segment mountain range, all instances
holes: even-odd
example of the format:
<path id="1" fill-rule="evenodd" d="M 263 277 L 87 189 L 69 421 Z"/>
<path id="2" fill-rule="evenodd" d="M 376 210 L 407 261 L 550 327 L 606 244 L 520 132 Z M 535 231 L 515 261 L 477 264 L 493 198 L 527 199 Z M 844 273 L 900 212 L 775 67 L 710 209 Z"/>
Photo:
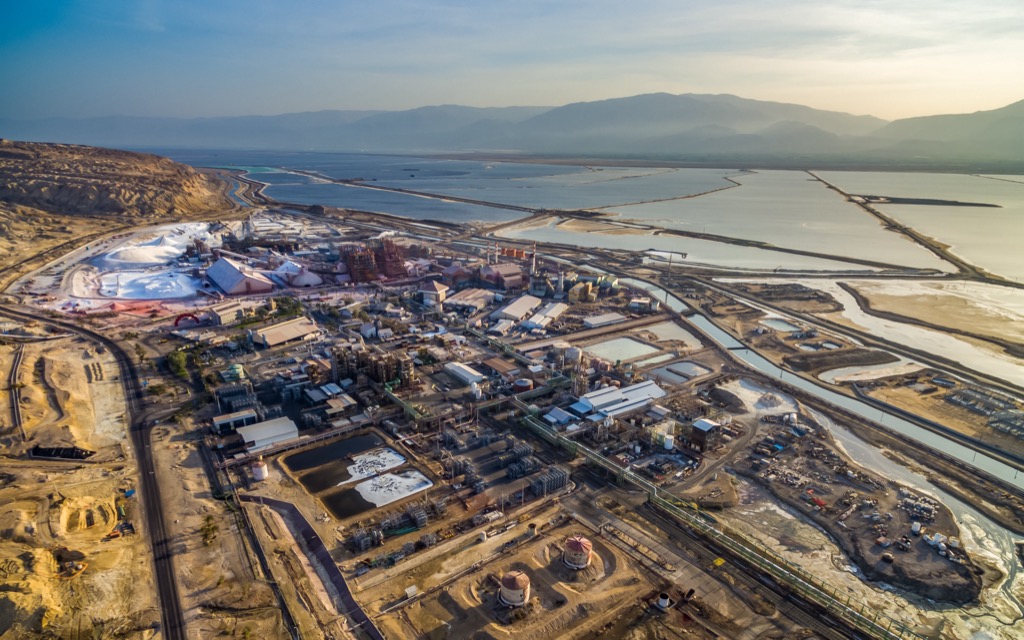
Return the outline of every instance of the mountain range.
<path id="1" fill-rule="evenodd" d="M 550 107 L 479 108 L 453 105 L 431 106 L 402 111 L 326 111 L 277 115 L 204 118 L 111 117 L 75 119 L 0 120 L 0 136 L 15 139 L 85 144 L 138 149 L 243 149 L 393 153 L 466 153 L 663 160 L 697 164 L 749 164 L 761 166 L 824 166 L 1024 171 L 1024 100 L 999 109 L 968 114 L 929 116 L 892 121 L 817 109 L 800 105 L 747 99 L 731 95 L 671 94 L 660 93 Z"/>

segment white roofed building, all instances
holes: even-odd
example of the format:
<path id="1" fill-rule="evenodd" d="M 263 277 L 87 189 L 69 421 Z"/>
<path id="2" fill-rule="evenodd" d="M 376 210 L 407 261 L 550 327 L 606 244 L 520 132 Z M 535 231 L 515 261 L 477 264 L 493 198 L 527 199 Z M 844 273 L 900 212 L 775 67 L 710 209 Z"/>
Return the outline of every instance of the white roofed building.
<path id="1" fill-rule="evenodd" d="M 274 445 L 278 443 L 293 439 L 298 437 L 298 428 L 290 418 L 282 417 L 246 426 L 238 427 L 237 432 L 242 438 L 246 450 L 251 453 Z"/>
<path id="2" fill-rule="evenodd" d="M 316 286 L 320 286 L 323 282 L 322 278 L 316 274 L 309 271 L 306 267 L 289 260 L 283 263 L 274 270 L 274 275 L 279 278 L 292 287 L 301 288 Z"/>
<path id="3" fill-rule="evenodd" d="M 467 386 L 475 382 L 478 383 L 484 380 L 485 376 L 471 367 L 462 363 L 450 362 L 444 365 L 444 371 L 463 384 Z"/>
<path id="4" fill-rule="evenodd" d="M 274 283 L 269 277 L 256 271 L 250 267 L 225 257 L 222 257 L 207 269 L 207 277 L 227 295 L 238 295 L 271 292 L 274 288 Z"/>
<path id="5" fill-rule="evenodd" d="M 612 312 L 588 317 L 583 320 L 584 327 L 588 329 L 597 328 L 619 323 L 623 322 L 627 319 L 620 313 Z"/>
<path id="6" fill-rule="evenodd" d="M 503 319 L 507 319 L 515 322 L 519 322 L 531 315 L 534 310 L 539 307 L 542 301 L 540 299 L 530 295 L 523 295 L 491 314 L 491 318 L 496 320 Z"/>
<path id="7" fill-rule="evenodd" d="M 580 397 L 579 402 L 575 405 L 587 412 L 591 412 L 613 417 L 646 407 L 655 400 L 666 396 L 667 392 L 652 381 L 647 381 L 621 388 L 609 387 L 588 393 Z"/>

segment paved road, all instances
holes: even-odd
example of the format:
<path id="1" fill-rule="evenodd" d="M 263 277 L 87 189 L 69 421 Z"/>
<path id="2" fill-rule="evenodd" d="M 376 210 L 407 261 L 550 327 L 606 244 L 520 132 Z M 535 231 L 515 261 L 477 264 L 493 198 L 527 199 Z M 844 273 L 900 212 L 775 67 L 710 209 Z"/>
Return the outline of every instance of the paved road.
<path id="1" fill-rule="evenodd" d="M 163 505 L 156 479 L 151 447 L 150 423 L 153 419 L 152 411 L 147 410 L 136 367 L 130 356 L 113 340 L 95 331 L 61 320 L 39 318 L 37 311 L 27 312 L 8 305 L 0 305 L 0 315 L 23 321 L 35 321 L 53 325 L 82 336 L 109 349 L 117 361 L 126 402 L 126 414 L 129 419 L 131 439 L 138 463 L 140 480 L 139 493 L 141 498 L 146 529 L 149 533 L 154 562 L 154 574 L 161 607 L 163 633 L 169 640 L 187 640 L 185 624 L 179 596 L 172 552 L 163 513 Z"/>

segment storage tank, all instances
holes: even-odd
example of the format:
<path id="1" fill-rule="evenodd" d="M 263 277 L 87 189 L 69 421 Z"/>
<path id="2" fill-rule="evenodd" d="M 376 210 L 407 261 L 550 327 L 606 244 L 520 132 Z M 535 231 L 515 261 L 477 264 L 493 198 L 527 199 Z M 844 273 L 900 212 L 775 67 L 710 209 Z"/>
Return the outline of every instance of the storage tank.
<path id="1" fill-rule="evenodd" d="M 580 361 L 583 351 L 578 347 L 570 347 L 564 351 L 565 359 L 567 364 L 574 364 Z"/>
<path id="2" fill-rule="evenodd" d="M 531 390 L 535 387 L 533 381 L 527 378 L 522 378 L 514 381 L 513 386 L 513 393 L 520 393 Z"/>
<path id="3" fill-rule="evenodd" d="M 668 451 L 674 450 L 674 434 L 666 434 L 664 438 L 664 449 Z"/>
<path id="4" fill-rule="evenodd" d="M 269 468 L 266 462 L 260 457 L 251 465 L 253 477 L 255 481 L 261 481 L 266 480 L 269 476 Z"/>
<path id="5" fill-rule="evenodd" d="M 916 521 L 912 522 L 911 531 L 914 535 L 920 535 L 922 528 L 921 522 Z"/>
<path id="6" fill-rule="evenodd" d="M 563 562 L 572 569 L 583 569 L 590 565 L 592 558 L 592 543 L 586 538 L 578 534 L 567 539 L 565 545 L 563 553 Z"/>
<path id="7" fill-rule="evenodd" d="M 500 581 L 499 600 L 503 604 L 514 607 L 519 607 L 523 606 L 528 602 L 530 595 L 530 579 L 523 571 L 513 570 L 505 574 Z"/>
<path id="8" fill-rule="evenodd" d="M 557 355 L 561 355 L 566 353 L 571 347 L 570 343 L 566 341 L 562 340 L 557 340 L 551 344 L 551 350 L 553 354 Z"/>

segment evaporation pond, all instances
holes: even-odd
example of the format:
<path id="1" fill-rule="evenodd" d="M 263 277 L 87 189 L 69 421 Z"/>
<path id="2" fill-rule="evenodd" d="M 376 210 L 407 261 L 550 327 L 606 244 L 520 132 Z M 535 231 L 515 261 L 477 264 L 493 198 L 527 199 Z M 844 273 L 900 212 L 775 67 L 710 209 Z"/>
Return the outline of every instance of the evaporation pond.
<path id="1" fill-rule="evenodd" d="M 681 341 L 691 348 L 699 348 L 703 346 L 699 339 L 680 325 L 674 322 L 669 321 L 667 322 L 659 323 L 645 328 L 645 330 L 651 332 L 657 337 L 658 341 Z"/>
<path id="2" fill-rule="evenodd" d="M 321 496 L 321 500 L 334 517 L 340 520 L 355 516 L 374 508 L 384 506 L 413 495 L 432 486 L 433 482 L 421 472 L 413 468 L 401 472 L 383 474 L 361 482 L 352 487 L 333 493 Z"/>
<path id="3" fill-rule="evenodd" d="M 776 330 L 791 332 L 800 331 L 800 327 L 780 318 L 769 318 L 761 321 L 761 324 Z"/>
<path id="4" fill-rule="evenodd" d="M 310 492 L 315 494 L 355 481 L 364 479 L 401 466 L 407 462 L 406 458 L 389 447 L 380 447 L 343 459 L 333 461 L 315 468 L 298 477 L 299 482 Z"/>
<path id="5" fill-rule="evenodd" d="M 666 353 L 641 360 L 634 363 L 636 365 L 642 367 L 660 363 L 670 360 L 677 357 L 674 353 Z"/>
<path id="6" fill-rule="evenodd" d="M 635 339 L 623 337 L 614 339 L 582 348 L 590 355 L 613 362 L 620 361 L 626 361 L 656 353 L 660 350 Z"/>
<path id="7" fill-rule="evenodd" d="M 306 471 L 325 464 L 344 459 L 348 456 L 364 452 L 381 446 L 385 443 L 377 436 L 371 433 L 352 437 L 337 441 L 327 445 L 304 451 L 285 457 L 282 462 L 292 472 L 299 472 Z"/>

